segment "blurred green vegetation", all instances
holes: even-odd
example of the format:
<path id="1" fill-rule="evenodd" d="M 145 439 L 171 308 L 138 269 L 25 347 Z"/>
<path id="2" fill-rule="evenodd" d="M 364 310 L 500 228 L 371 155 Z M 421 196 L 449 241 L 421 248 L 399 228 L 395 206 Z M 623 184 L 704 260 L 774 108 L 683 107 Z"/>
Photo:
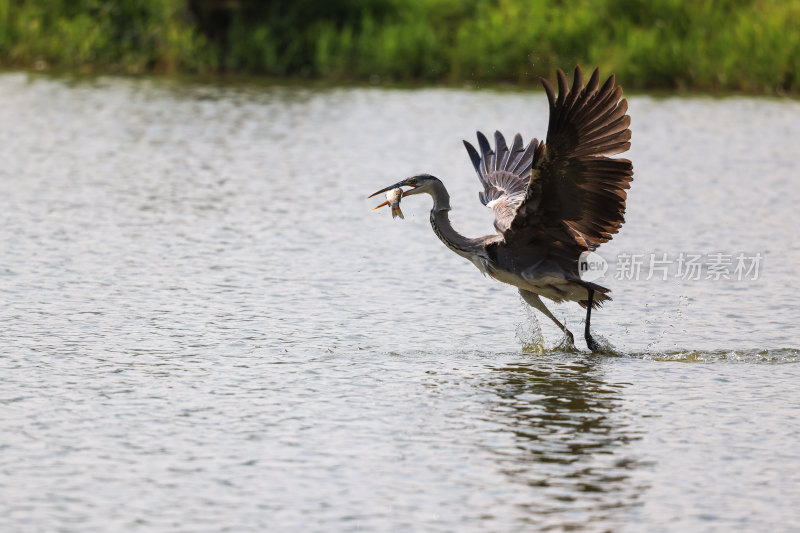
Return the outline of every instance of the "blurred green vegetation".
<path id="1" fill-rule="evenodd" d="M 750 92 L 800 92 L 800 0 L 491 0 L 342 0 L 335 2 L 320 0 L 268 1 L 244 0 L 0 0 L 0 66 L 114 72 L 223 72 L 346 79 L 490 83 L 495 82 L 528 83 L 571 65 L 600 66 L 603 72 L 615 72 L 624 85 L 641 89 L 739 90 Z"/>

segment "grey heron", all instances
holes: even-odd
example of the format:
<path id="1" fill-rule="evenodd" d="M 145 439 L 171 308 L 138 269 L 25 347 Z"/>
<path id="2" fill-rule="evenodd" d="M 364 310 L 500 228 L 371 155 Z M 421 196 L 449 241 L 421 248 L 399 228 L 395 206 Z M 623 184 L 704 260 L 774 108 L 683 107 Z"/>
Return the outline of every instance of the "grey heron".
<path id="1" fill-rule="evenodd" d="M 608 288 L 580 278 L 579 256 L 610 240 L 623 224 L 628 189 L 633 178 L 632 164 L 628 159 L 610 157 L 630 149 L 630 118 L 627 114 L 627 103 L 612 74 L 601 87 L 596 69 L 585 86 L 580 68 L 576 66 L 572 88 L 562 70 L 557 71 L 558 97 L 547 80 L 541 79 L 549 102 L 549 122 L 545 143 L 534 138 L 524 149 L 521 135 L 517 134 L 509 148 L 502 134 L 496 131 L 494 151 L 481 131 L 477 133 L 479 151 L 465 140 L 464 144 L 484 190 L 479 193 L 480 202 L 494 211 L 496 234 L 468 239 L 453 228 L 449 219 L 450 197 L 443 183 L 430 174 L 415 175 L 374 193 L 371 197 L 392 189 L 405 187 L 402 197 L 426 193 L 434 199 L 429 221 L 437 237 L 451 250 L 474 263 L 479 270 L 497 280 L 517 287 L 525 302 L 552 320 L 574 345 L 574 336 L 546 307 L 540 297 L 556 302 L 575 301 L 586 309 L 585 338 L 589 349 L 594 352 L 601 349 L 590 333 L 591 310 L 610 299 Z"/>

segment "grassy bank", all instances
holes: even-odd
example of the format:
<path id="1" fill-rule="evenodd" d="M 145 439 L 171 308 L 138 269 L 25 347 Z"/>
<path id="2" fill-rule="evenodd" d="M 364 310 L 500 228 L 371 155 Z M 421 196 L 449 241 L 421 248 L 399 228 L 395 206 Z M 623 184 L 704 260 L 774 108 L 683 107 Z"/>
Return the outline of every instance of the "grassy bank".
<path id="1" fill-rule="evenodd" d="M 123 0 L 112 2 L 96 0 L 0 0 L 0 65 L 28 68 L 116 72 L 225 72 L 344 79 L 457 81 L 529 83 L 559 67 L 600 65 L 604 72 L 614 71 L 626 86 L 642 89 L 736 90 L 766 93 L 800 91 L 800 0 L 720 0 L 714 1 L 640 0 L 574 0 L 561 3 L 542 0 L 365 0 L 270 2 L 239 0 Z"/>

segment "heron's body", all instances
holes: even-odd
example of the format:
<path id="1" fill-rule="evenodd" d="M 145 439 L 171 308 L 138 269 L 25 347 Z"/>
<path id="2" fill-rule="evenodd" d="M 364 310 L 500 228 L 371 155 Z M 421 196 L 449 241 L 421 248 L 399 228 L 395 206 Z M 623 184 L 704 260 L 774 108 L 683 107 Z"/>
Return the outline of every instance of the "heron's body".
<path id="1" fill-rule="evenodd" d="M 589 332 L 591 309 L 610 299 L 608 288 L 580 279 L 578 265 L 581 253 L 594 250 L 617 232 L 624 221 L 626 191 L 632 178 L 632 166 L 629 160 L 608 157 L 628 150 L 630 143 L 629 119 L 621 88 L 615 85 L 613 75 L 600 89 L 596 70 L 587 85 L 583 86 L 581 70 L 577 67 L 572 91 L 568 87 L 565 75 L 558 70 L 559 93 L 557 100 L 548 82 L 544 82 L 550 104 L 550 120 L 546 144 L 533 139 L 524 150 L 521 136 L 517 133 L 510 149 L 501 133 L 495 132 L 495 150 L 491 149 L 487 138 L 478 132 L 479 152 L 465 140 L 466 147 L 484 190 L 480 194 L 480 201 L 494 211 L 496 233 L 478 238 L 467 238 L 455 230 L 449 220 L 450 198 L 445 186 L 438 178 L 425 174 L 413 176 L 375 194 L 401 186 L 413 187 L 402 195 L 429 193 L 433 200 L 430 221 L 435 234 L 447 247 L 470 261 L 483 273 L 501 282 L 517 287 L 524 300 L 554 321 L 572 341 L 573 335 L 549 311 L 539 297 L 543 296 L 555 302 L 574 301 L 587 308 L 585 336 L 591 350 L 599 349 Z"/>
<path id="2" fill-rule="evenodd" d="M 532 261 L 515 261 L 511 258 L 494 257 L 491 252 L 503 241 L 502 236 L 495 234 L 477 238 L 468 238 L 455 231 L 449 220 L 449 198 L 443 185 L 433 189 L 434 205 L 430 214 L 430 222 L 434 232 L 441 241 L 450 249 L 474 264 L 480 272 L 496 280 L 545 297 L 555 302 L 572 301 L 579 302 L 588 300 L 588 289 L 585 282 L 578 282 L 565 276 L 565 270 L 543 252 L 540 257 L 533 256 Z"/>

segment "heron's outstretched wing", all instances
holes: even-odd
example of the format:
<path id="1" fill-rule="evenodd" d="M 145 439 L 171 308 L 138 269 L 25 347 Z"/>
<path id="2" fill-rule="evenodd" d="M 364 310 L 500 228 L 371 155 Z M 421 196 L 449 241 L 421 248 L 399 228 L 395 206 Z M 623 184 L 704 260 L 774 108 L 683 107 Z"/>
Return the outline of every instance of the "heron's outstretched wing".
<path id="1" fill-rule="evenodd" d="M 494 210 L 495 218 L 494 226 L 501 234 L 509 228 L 519 206 L 525 198 L 535 150 L 538 142 L 535 138 L 524 150 L 522 136 L 516 133 L 510 149 L 502 134 L 497 130 L 494 135 L 495 139 L 495 151 L 491 149 L 489 142 L 481 132 L 477 132 L 480 154 L 469 142 L 463 141 L 484 190 L 479 194 L 480 202 Z"/>
<path id="2" fill-rule="evenodd" d="M 506 244 L 513 248 L 518 245 L 531 244 L 568 250 L 570 257 L 587 249 L 592 250 L 611 239 L 624 222 L 626 194 L 634 175 L 630 160 L 608 157 L 627 151 L 630 146 L 630 118 L 627 114 L 627 101 L 621 98 L 623 88 L 616 86 L 613 74 L 599 89 L 599 75 L 596 69 L 584 88 L 580 67 L 577 67 L 571 91 L 563 71 L 558 70 L 558 98 L 546 79 L 542 81 L 549 100 L 550 114 L 546 143 L 535 150 L 524 200 L 518 204 L 514 218 L 503 234 Z"/>

